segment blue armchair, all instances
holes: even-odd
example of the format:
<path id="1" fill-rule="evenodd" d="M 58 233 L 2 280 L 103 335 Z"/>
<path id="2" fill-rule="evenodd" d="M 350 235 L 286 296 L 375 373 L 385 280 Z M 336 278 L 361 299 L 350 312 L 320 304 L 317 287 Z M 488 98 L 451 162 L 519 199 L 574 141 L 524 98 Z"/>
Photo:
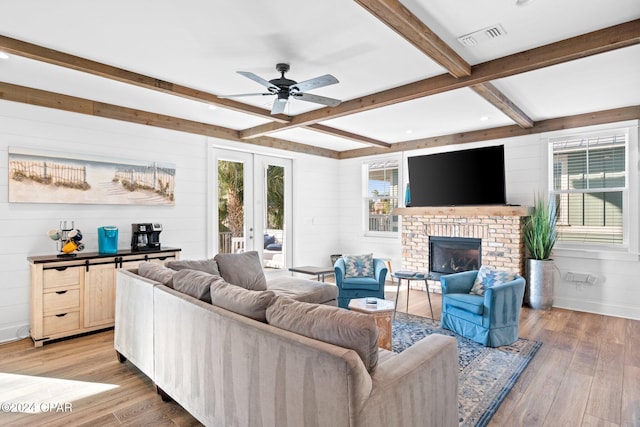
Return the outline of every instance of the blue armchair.
<path id="1" fill-rule="evenodd" d="M 479 271 L 470 271 L 441 276 L 442 294 L 442 307 L 441 326 L 463 336 L 486 346 L 493 347 L 512 344 L 518 339 L 519 321 L 525 286 L 525 279 L 516 275 L 514 280 L 492 286 L 486 288 L 483 296 L 470 294 L 472 287 Z"/>
<path id="2" fill-rule="evenodd" d="M 348 308 L 350 300 L 354 298 L 373 297 L 384 299 L 384 286 L 388 269 L 384 260 L 375 258 L 373 259 L 374 277 L 353 277 L 345 278 L 345 266 L 343 258 L 339 258 L 334 264 L 335 278 L 336 284 L 338 288 L 338 306 L 344 308 Z"/>

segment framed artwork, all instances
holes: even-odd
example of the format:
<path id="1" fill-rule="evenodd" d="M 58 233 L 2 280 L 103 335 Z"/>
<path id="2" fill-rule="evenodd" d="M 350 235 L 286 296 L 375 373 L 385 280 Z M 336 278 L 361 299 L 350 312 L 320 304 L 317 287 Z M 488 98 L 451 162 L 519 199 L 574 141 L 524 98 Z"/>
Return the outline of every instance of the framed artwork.
<path id="1" fill-rule="evenodd" d="M 78 204 L 120 204 L 143 205 L 174 205 L 175 165 L 150 161 L 119 160 L 71 154 L 55 153 L 10 147 L 8 155 L 8 190 L 10 203 L 55 203 Z"/>

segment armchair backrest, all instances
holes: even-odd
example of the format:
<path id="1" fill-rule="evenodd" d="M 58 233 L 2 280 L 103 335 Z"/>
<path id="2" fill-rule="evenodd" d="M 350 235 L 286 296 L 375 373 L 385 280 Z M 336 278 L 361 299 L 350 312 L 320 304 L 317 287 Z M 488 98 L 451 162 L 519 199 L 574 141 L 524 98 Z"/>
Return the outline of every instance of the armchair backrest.
<path id="1" fill-rule="evenodd" d="M 382 281 L 386 280 L 386 276 L 388 271 L 385 260 L 377 258 L 373 258 L 374 278 L 379 281 L 382 280 Z M 334 265 L 334 269 L 336 284 L 339 286 L 345 279 L 345 275 L 346 269 L 343 257 L 336 260 Z"/>

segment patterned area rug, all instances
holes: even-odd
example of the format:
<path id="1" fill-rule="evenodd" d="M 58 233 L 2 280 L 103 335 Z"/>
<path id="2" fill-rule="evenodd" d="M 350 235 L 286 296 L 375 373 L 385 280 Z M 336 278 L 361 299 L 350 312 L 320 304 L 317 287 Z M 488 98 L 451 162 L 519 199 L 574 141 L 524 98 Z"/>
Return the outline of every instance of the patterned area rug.
<path id="1" fill-rule="evenodd" d="M 421 339 L 430 334 L 437 333 L 455 337 L 458 343 L 459 365 L 459 425 L 466 427 L 479 427 L 486 426 L 520 375 L 534 356 L 541 345 L 539 342 L 520 339 L 512 345 L 495 348 L 488 348 L 447 330 L 441 329 L 439 323 L 423 317 L 397 312 L 393 327 L 393 351 L 399 353 Z"/>

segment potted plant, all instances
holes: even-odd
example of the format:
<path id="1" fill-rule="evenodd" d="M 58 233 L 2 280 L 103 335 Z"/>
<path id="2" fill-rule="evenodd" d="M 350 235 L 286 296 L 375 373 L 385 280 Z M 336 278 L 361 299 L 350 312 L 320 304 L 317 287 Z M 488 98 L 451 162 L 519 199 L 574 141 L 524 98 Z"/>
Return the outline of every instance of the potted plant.
<path id="1" fill-rule="evenodd" d="M 550 257 L 557 238 L 556 230 L 557 210 L 554 197 L 549 197 L 548 202 L 537 196 L 534 201 L 532 212 L 525 222 L 524 227 L 524 241 L 530 257 L 527 261 L 527 272 L 528 279 L 525 294 L 525 300 L 533 309 L 550 309 L 553 303 L 553 261 Z"/>

